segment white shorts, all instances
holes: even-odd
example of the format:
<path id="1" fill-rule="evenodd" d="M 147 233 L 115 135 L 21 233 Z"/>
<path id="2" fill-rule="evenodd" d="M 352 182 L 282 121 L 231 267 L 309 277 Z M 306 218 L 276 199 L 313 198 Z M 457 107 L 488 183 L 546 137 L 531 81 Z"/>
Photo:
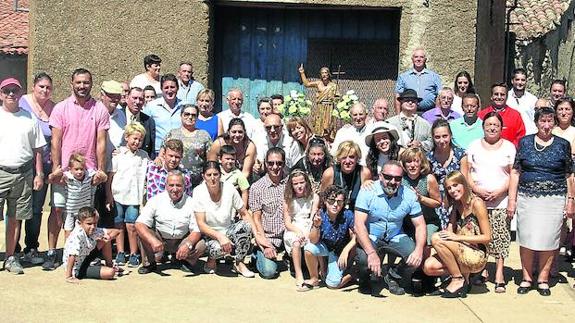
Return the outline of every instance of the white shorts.
<path id="1" fill-rule="evenodd" d="M 67 231 L 72 231 L 74 228 L 76 224 L 76 218 L 73 214 L 69 212 L 65 212 L 64 225 L 64 230 Z"/>

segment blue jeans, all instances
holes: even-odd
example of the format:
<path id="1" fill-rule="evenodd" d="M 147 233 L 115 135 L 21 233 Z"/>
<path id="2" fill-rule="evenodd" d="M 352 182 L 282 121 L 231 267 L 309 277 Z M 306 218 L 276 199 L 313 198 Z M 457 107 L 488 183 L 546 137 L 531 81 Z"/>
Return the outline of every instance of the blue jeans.
<path id="1" fill-rule="evenodd" d="M 333 251 L 329 251 L 325 245 L 321 242 L 317 244 L 308 243 L 305 245 L 304 250 L 309 252 L 315 256 L 328 256 L 327 276 L 325 280 L 326 285 L 331 288 L 337 288 L 340 284 L 343 277 L 344 271 L 339 268 L 338 262 L 339 256 Z"/>
<path id="2" fill-rule="evenodd" d="M 116 214 L 114 221 L 115 224 L 121 224 L 123 223 L 134 224 L 139 215 L 139 206 L 135 205 L 125 205 L 115 202 Z"/>
<path id="3" fill-rule="evenodd" d="M 256 267 L 258 271 L 262 278 L 267 279 L 272 279 L 278 276 L 278 266 L 276 261 L 271 259 L 266 258 L 263 252 L 258 248 L 255 252 L 256 263 Z"/>
<path id="4" fill-rule="evenodd" d="M 376 250 L 380 260 L 386 254 L 398 256 L 402 258 L 401 262 L 397 268 L 390 268 L 389 275 L 396 279 L 410 280 L 412 275 L 416 268 L 412 268 L 406 265 L 405 261 L 415 248 L 415 242 L 408 236 L 402 233 L 397 235 L 388 241 L 378 238 L 374 243 L 372 240 L 372 244 Z M 360 284 L 366 284 L 370 279 L 370 271 L 368 267 L 367 256 L 366 252 L 358 244 L 356 256 L 359 268 L 359 280 Z M 374 279 L 373 274 L 370 280 Z"/>

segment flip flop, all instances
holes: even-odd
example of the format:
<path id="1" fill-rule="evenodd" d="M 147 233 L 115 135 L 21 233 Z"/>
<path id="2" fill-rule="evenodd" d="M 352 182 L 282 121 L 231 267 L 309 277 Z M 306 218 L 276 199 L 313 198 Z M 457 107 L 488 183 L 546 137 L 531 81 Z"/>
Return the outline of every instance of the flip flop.
<path id="1" fill-rule="evenodd" d="M 316 288 L 319 288 L 319 286 L 315 286 L 311 284 L 303 282 L 297 289 L 298 292 L 305 292 L 310 291 Z"/>
<path id="2" fill-rule="evenodd" d="M 496 283 L 495 286 L 494 292 L 497 293 L 505 293 L 506 291 L 506 284 L 504 283 Z"/>

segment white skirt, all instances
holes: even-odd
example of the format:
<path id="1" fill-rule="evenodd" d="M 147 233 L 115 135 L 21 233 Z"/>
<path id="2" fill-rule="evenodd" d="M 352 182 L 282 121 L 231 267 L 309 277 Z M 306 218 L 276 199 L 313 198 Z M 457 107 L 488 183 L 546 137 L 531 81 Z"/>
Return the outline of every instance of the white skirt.
<path id="1" fill-rule="evenodd" d="M 564 216 L 565 195 L 557 195 L 534 197 L 528 197 L 519 192 L 517 203 L 517 239 L 520 246 L 536 251 L 549 251 L 559 249 L 560 234 Z"/>

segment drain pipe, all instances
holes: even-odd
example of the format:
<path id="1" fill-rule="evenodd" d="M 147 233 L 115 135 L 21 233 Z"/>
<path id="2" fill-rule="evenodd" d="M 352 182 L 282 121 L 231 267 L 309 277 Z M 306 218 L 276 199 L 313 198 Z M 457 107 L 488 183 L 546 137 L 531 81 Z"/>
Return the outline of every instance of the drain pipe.
<path id="1" fill-rule="evenodd" d="M 518 0 L 514 0 L 514 4 L 507 8 L 505 25 L 506 25 L 505 35 L 504 54 L 505 54 L 503 74 L 503 81 L 507 83 L 508 69 L 509 63 L 510 57 L 509 59 L 510 45 L 509 43 L 510 39 L 510 27 L 511 23 L 510 18 L 512 11 L 518 8 Z"/>

